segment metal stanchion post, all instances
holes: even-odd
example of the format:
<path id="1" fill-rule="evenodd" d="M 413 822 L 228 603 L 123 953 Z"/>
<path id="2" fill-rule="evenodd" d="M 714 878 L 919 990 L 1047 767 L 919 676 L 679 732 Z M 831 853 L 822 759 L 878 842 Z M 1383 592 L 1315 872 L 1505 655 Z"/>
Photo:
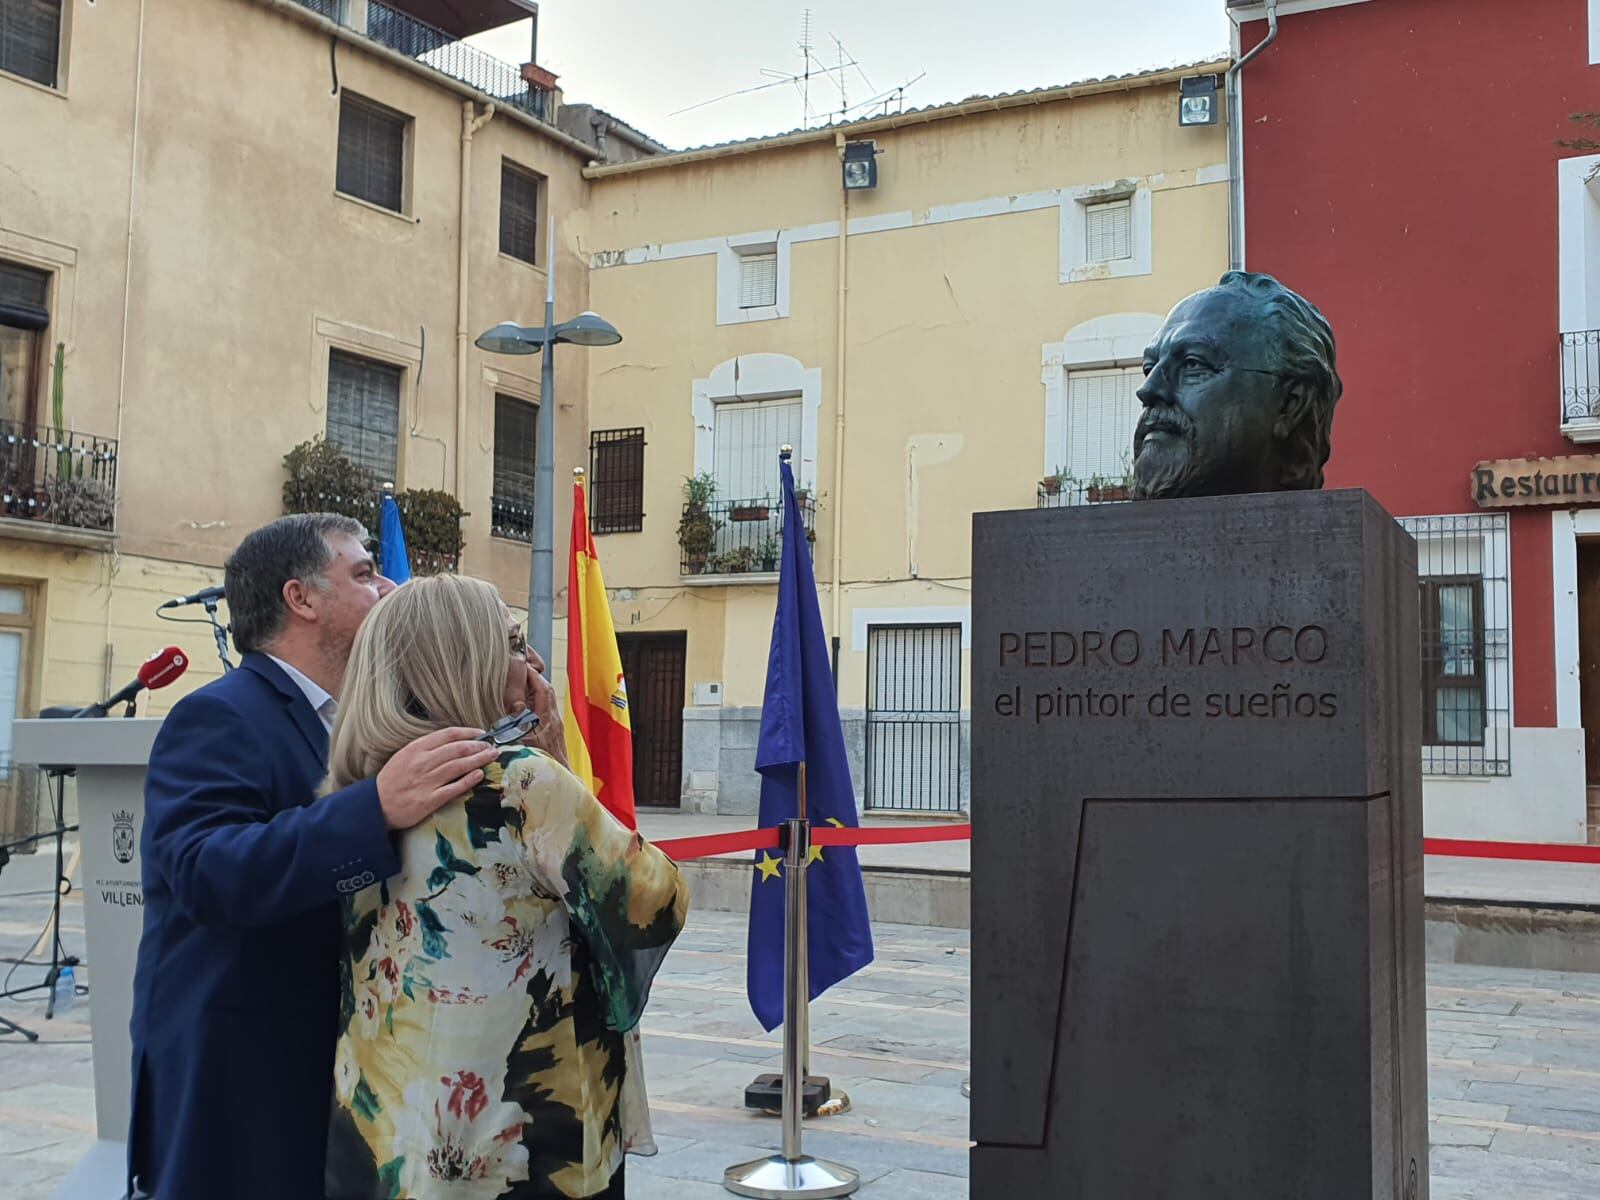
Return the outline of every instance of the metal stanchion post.
<path id="1" fill-rule="evenodd" d="M 766 1200 L 837 1197 L 853 1194 L 859 1188 L 859 1175 L 853 1169 L 802 1154 L 802 1138 L 804 1065 L 809 1056 L 806 1024 L 808 947 L 805 940 L 806 870 L 810 851 L 809 822 L 802 817 L 785 822 L 788 840 L 785 859 L 785 971 L 781 1153 L 728 1168 L 724 1177 L 725 1188 L 734 1194 Z M 800 812 L 804 812 L 804 788 L 802 775 Z"/>

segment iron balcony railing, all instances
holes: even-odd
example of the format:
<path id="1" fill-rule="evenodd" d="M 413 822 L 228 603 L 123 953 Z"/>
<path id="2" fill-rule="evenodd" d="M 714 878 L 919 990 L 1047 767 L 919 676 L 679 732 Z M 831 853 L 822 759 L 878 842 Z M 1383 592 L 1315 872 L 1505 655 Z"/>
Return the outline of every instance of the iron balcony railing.
<path id="1" fill-rule="evenodd" d="M 526 82 L 519 68 L 482 51 L 428 23 L 377 0 L 368 0 L 364 30 L 350 19 L 360 10 L 343 0 L 297 0 L 303 7 L 365 35 L 369 39 L 456 79 L 494 98 L 543 120 L 549 120 L 549 92 Z"/>
<path id="2" fill-rule="evenodd" d="M 114 530 L 118 449 L 116 440 L 57 428 L 0 420 L 0 517 L 33 521 L 62 527 L 105 532 Z"/>
<path id="3" fill-rule="evenodd" d="M 1131 498 L 1131 485 L 1121 478 L 1111 481 L 1091 481 L 1086 483 L 1073 480 L 1043 480 L 1038 484 L 1036 508 L 1074 507 L 1084 505 L 1122 502 Z"/>
<path id="4" fill-rule="evenodd" d="M 530 543 L 532 539 L 534 512 L 532 499 L 524 497 L 509 497 L 494 495 L 491 499 L 491 532 L 493 536 Z"/>
<path id="5" fill-rule="evenodd" d="M 748 500 L 717 501 L 707 504 L 685 503 L 679 525 L 681 557 L 680 571 L 683 576 L 764 574 L 777 573 L 782 544 L 783 518 L 781 499 L 764 498 Z M 800 497 L 800 518 L 809 546 L 814 540 L 814 502 L 808 494 Z"/>
<path id="6" fill-rule="evenodd" d="M 1561 336 L 1562 376 L 1561 412 L 1563 425 L 1600 420 L 1600 330 L 1565 332 Z"/>

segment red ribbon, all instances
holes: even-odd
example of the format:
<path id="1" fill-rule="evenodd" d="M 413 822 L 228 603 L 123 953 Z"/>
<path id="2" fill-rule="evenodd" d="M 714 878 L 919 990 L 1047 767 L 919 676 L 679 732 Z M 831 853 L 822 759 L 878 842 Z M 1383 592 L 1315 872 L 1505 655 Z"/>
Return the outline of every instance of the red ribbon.
<path id="1" fill-rule="evenodd" d="M 972 834 L 970 824 L 865 829 L 814 825 L 811 835 L 813 843 L 820 846 L 850 846 L 968 840 Z M 715 835 L 664 840 L 652 843 L 675 862 L 737 852 L 777 849 L 780 843 L 780 830 L 776 827 Z"/>
<path id="2" fill-rule="evenodd" d="M 1507 860 L 1600 864 L 1600 846 L 1568 844 L 1517 843 L 1430 838 L 1424 838 L 1424 854 L 1443 856 Z"/>

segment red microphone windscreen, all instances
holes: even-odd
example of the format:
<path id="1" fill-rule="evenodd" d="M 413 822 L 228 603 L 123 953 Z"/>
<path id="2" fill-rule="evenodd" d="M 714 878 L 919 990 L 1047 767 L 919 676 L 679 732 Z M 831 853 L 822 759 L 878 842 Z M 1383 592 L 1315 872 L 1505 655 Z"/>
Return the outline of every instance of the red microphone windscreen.
<path id="1" fill-rule="evenodd" d="M 139 668 L 137 674 L 140 681 L 146 688 L 156 689 L 169 685 L 184 673 L 188 665 L 187 655 L 180 649 L 174 646 L 168 646 L 150 657 Z"/>

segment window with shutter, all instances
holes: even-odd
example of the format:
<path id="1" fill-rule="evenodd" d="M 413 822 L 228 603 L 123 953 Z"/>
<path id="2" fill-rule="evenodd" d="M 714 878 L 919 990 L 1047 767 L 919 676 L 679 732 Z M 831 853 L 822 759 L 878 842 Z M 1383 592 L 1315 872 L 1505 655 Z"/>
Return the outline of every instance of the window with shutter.
<path id="1" fill-rule="evenodd" d="M 1121 481 L 1126 475 L 1131 461 L 1133 436 L 1141 405 L 1136 394 L 1142 380 L 1142 368 L 1128 367 L 1070 373 L 1068 380 L 1065 453 L 1062 463 L 1068 475 L 1082 485 L 1095 479 Z"/>
<path id="2" fill-rule="evenodd" d="M 0 0 L 0 69 L 51 88 L 57 87 L 62 19 L 62 0 Z"/>
<path id="3" fill-rule="evenodd" d="M 399 420 L 402 368 L 335 350 L 330 352 L 328 376 L 327 437 L 348 458 L 372 472 L 379 482 L 397 481 Z"/>
<path id="4" fill-rule="evenodd" d="M 798 397 L 752 402 L 719 403 L 715 410 L 714 451 L 714 474 L 718 487 L 718 501 L 731 503 L 777 498 L 781 493 L 778 451 L 785 444 L 792 446 L 796 463 L 802 458 L 801 433 L 802 403 Z"/>
<path id="5" fill-rule="evenodd" d="M 41 368 L 42 332 L 51 324 L 47 306 L 50 278 L 49 274 L 14 264 L 0 262 L 0 419 L 32 424 L 37 414 L 39 372 Z"/>
<path id="6" fill-rule="evenodd" d="M 591 435 L 591 457 L 589 503 L 591 532 L 597 534 L 643 530 L 644 428 L 594 430 Z"/>
<path id="7" fill-rule="evenodd" d="M 523 541 L 532 541 L 536 478 L 535 461 L 537 442 L 537 405 L 515 396 L 497 393 L 495 399 L 494 447 L 491 528 L 493 535 Z"/>
<path id="8" fill-rule="evenodd" d="M 539 240 L 541 199 L 544 191 L 544 177 L 503 160 L 502 167 L 500 218 L 500 252 L 531 264 L 538 264 L 537 248 Z"/>
<path id="9" fill-rule="evenodd" d="M 1131 201 L 1124 199 L 1089 205 L 1086 212 L 1087 258 L 1090 263 L 1115 261 L 1132 257 L 1132 210 Z"/>
<path id="10" fill-rule="evenodd" d="M 336 187 L 338 191 L 397 212 L 403 211 L 408 117 L 345 91 L 341 99 Z"/>
<path id="11" fill-rule="evenodd" d="M 769 307 L 777 304 L 777 288 L 778 254 L 774 251 L 765 253 L 748 253 L 739 256 L 739 308 Z"/>

